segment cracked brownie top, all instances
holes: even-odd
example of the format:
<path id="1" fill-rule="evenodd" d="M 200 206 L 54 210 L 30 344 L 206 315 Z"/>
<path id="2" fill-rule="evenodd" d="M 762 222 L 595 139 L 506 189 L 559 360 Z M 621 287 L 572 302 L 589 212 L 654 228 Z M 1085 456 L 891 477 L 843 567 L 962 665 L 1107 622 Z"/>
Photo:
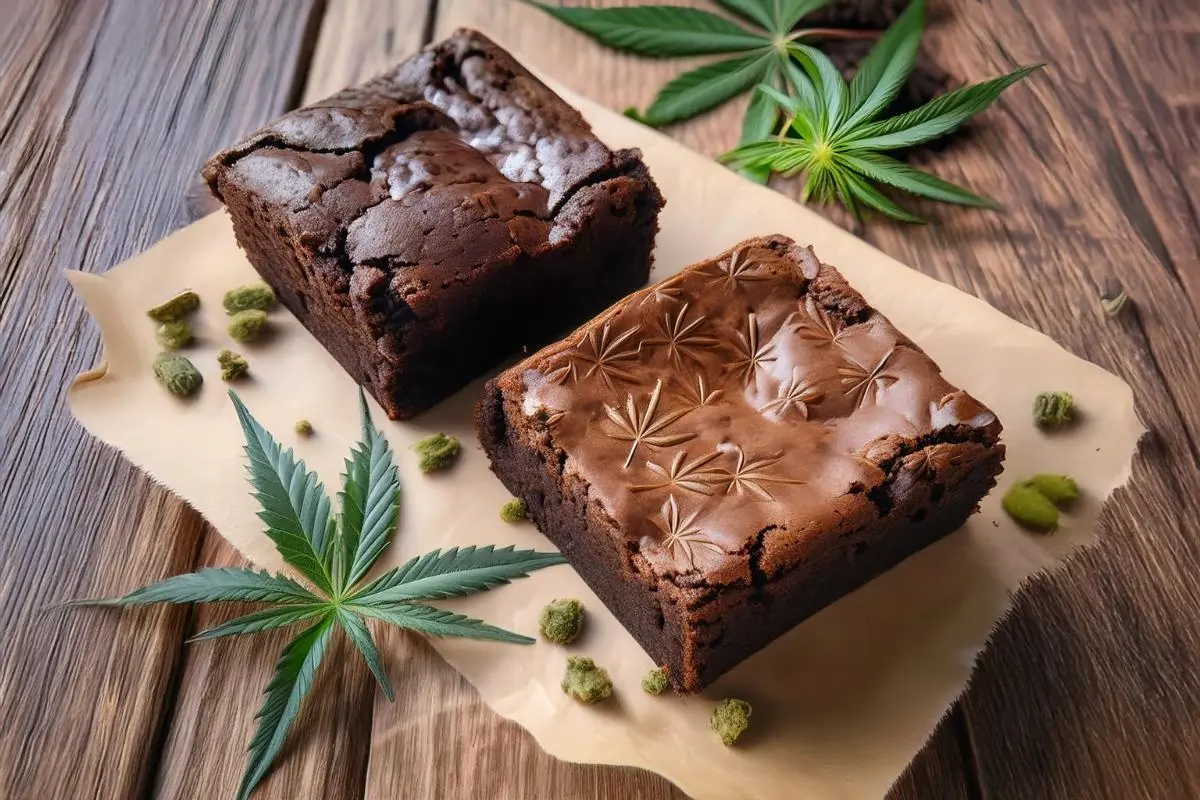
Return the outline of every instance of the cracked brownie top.
<path id="1" fill-rule="evenodd" d="M 948 482 L 970 467 L 982 449 L 995 443 L 1001 428 L 994 414 L 943 378 L 936 364 L 850 288 L 838 272 L 782 236 L 754 240 L 635 294 L 560 342 L 523 362 L 504 376 L 530 420 L 559 452 L 565 480 L 585 480 L 589 496 L 611 520 L 636 573 L 691 589 L 719 583 L 763 583 L 840 535 L 850 535 L 885 514 L 893 491 Z"/>
<path id="2" fill-rule="evenodd" d="M 634 159 L 629 153 L 613 153 L 596 138 L 580 113 L 555 97 L 548 103 L 546 89 L 487 38 L 465 29 L 384 75 L 289 114 L 211 159 L 203 174 L 220 197 L 223 181 L 235 183 L 273 206 L 286 208 L 300 246 L 340 264 L 344 289 L 359 268 L 368 267 L 365 277 L 375 282 L 403 267 L 403 278 L 392 286 L 398 298 L 467 279 L 476 268 L 552 249 L 568 240 L 584 212 L 568 204 L 577 189 L 624 172 Z"/>

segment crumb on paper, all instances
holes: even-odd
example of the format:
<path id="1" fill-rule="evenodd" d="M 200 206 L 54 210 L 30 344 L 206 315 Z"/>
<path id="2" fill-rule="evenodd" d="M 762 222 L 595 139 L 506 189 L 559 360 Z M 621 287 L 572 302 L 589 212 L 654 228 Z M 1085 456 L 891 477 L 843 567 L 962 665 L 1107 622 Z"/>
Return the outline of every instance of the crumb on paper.
<path id="1" fill-rule="evenodd" d="M 667 670 L 661 667 L 649 671 L 643 678 L 641 682 L 641 687 L 646 693 L 656 696 L 663 694 L 670 687 Z"/>
<path id="2" fill-rule="evenodd" d="M 228 334 L 238 342 L 249 342 L 260 338 L 267 325 L 267 312 L 257 309 L 249 309 L 235 313 L 231 317 L 227 329 Z"/>
<path id="3" fill-rule="evenodd" d="M 572 656 L 568 658 L 566 673 L 561 685 L 564 692 L 575 700 L 587 704 L 595 704 L 607 699 L 613 694 L 613 684 L 606 669 L 598 666 L 590 657 Z"/>
<path id="4" fill-rule="evenodd" d="M 544 607 L 539 616 L 539 628 L 541 635 L 545 640 L 555 644 L 564 645 L 570 644 L 578 638 L 582 630 L 585 612 L 583 604 L 575 599 L 556 599 Z"/>
<path id="5" fill-rule="evenodd" d="M 190 324 L 185 319 L 172 319 L 160 324 L 155 333 L 156 340 L 160 346 L 167 350 L 177 350 L 187 346 L 193 340 L 193 332 Z"/>
<path id="6" fill-rule="evenodd" d="M 200 304 L 200 299 L 197 293 L 191 290 L 183 290 L 170 299 L 147 310 L 147 315 L 156 321 L 163 323 L 180 319 L 187 314 L 199 308 Z"/>
<path id="7" fill-rule="evenodd" d="M 233 315 L 241 311 L 252 310 L 258 310 L 265 311 L 276 302 L 275 292 L 266 283 L 260 282 L 238 287 L 230 290 L 224 295 L 223 306 L 228 315 Z"/>
<path id="8" fill-rule="evenodd" d="M 233 381 L 239 379 L 247 374 L 249 369 L 248 361 L 241 355 L 227 349 L 221 351 L 217 358 L 221 371 L 221 380 L 226 381 Z"/>
<path id="9" fill-rule="evenodd" d="M 515 498 L 502 505 L 499 514 L 502 520 L 509 523 L 517 523 L 523 521 L 527 518 L 528 507 L 524 500 L 519 498 Z"/>
<path id="10" fill-rule="evenodd" d="M 195 393 L 201 386 L 203 382 L 202 376 L 191 361 L 182 355 L 164 352 L 159 354 L 154 360 L 153 369 L 157 382 L 171 393 L 181 397 L 187 397 Z"/>
<path id="11" fill-rule="evenodd" d="M 418 454 L 420 471 L 428 474 L 446 469 L 453 465 L 459 456 L 461 449 L 459 440 L 455 437 L 441 433 L 437 433 L 425 438 L 413 445 L 413 449 Z"/>
<path id="12" fill-rule="evenodd" d="M 725 746 L 732 747 L 744 732 L 748 729 L 752 708 L 748 702 L 734 698 L 726 698 L 719 702 L 713 711 L 710 720 L 711 727 L 718 735 Z"/>
<path id="13" fill-rule="evenodd" d="M 300 419 L 294 424 L 293 428 L 295 433 L 305 438 L 311 437 L 314 433 L 314 428 L 310 421 L 306 419 Z"/>

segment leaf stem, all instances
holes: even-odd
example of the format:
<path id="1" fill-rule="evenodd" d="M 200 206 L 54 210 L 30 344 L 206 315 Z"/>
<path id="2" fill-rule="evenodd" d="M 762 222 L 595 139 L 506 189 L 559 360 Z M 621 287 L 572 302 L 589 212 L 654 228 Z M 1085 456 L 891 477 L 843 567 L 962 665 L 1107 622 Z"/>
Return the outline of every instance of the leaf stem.
<path id="1" fill-rule="evenodd" d="M 795 31 L 786 38 L 789 42 L 813 39 L 838 40 L 878 40 L 883 32 L 874 30 L 827 28 L 810 28 Z"/>

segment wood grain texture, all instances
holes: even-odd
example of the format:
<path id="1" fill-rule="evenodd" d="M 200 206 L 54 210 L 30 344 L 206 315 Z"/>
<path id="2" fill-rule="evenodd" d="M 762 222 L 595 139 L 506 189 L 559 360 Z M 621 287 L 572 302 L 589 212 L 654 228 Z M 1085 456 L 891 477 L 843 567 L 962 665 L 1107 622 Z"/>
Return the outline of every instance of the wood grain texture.
<path id="1" fill-rule="evenodd" d="M 132 0 L 81 3 L 8 0 L 0 35 L 0 464 L 5 486 L 0 502 L 0 604 L 5 614 L 6 646 L 0 653 L 0 698 L 4 732 L 0 739 L 0 797 L 139 797 L 149 785 L 177 679 L 187 609 L 158 609 L 125 613 L 45 610 L 50 604 L 76 597 L 117 593 L 193 567 L 204 526 L 197 516 L 122 461 L 117 453 L 92 440 L 71 420 L 62 397 L 72 376 L 94 364 L 99 352 L 98 335 L 58 272 L 65 267 L 101 271 L 137 253 L 185 221 L 181 193 L 205 155 L 245 132 L 286 103 L 311 2 L 286 1 L 166 4 Z"/>
<path id="2" fill-rule="evenodd" d="M 281 650 L 302 626 L 282 631 L 187 644 L 178 694 L 157 775 L 155 796 L 173 798 L 234 798 L 247 762 L 247 749 L 255 727 L 255 716 Z M 335 800 L 361 797 L 371 734 L 371 711 L 375 684 L 362 659 L 342 634 L 335 635 L 296 723 L 294 735 L 255 797 L 294 800 Z M 226 607 L 204 606 L 193 611 L 189 636 L 261 606 L 229 603 Z M 206 540 L 199 561 L 207 566 L 245 566 L 246 562 L 228 543 L 215 534 Z"/>
<path id="3" fill-rule="evenodd" d="M 655 61 L 616 56 L 523 4 L 498 0 L 268 0 L 167 4 L 138 0 L 48 3 L 8 0 L 0 33 L 0 472 L 7 486 L 0 496 L 0 607 L 5 608 L 9 645 L 0 655 L 0 797 L 228 797 L 240 774 L 253 715 L 282 638 L 182 646 L 185 635 L 224 617 L 207 610 L 43 611 L 53 601 L 118 592 L 203 563 L 235 563 L 236 557 L 190 512 L 73 425 L 60 398 L 64 387 L 99 352 L 96 333 L 57 275 L 58 267 L 102 270 L 143 249 L 190 217 L 184 196 L 202 159 L 301 99 L 314 100 L 403 58 L 427 35 L 470 24 L 531 56 L 531 64 L 614 109 L 646 105 L 660 84 L 702 59 Z M 1131 482 L 1106 512 L 1103 543 L 1025 591 L 984 657 L 969 691 L 891 792 L 896 799 L 1200 797 L 1200 604 L 1200 523 L 1191 511 L 1200 499 L 1200 310 L 1200 133 L 1200 7 L 1190 0 L 932 0 L 938 20 L 926 42 L 935 60 L 958 79 L 978 80 L 1032 61 L 1051 61 L 1050 69 L 1009 92 L 967 139 L 927 162 L 939 175 L 994 195 L 1010 210 L 992 214 L 915 204 L 939 224 L 920 228 L 872 222 L 860 234 L 897 258 L 983 298 L 1129 380 L 1151 429 Z M 387 704 L 356 660 L 335 654 L 298 726 L 301 731 L 263 797 L 484 797 L 677 798 L 679 792 L 656 776 L 634 771 L 564 764 L 544 755 L 528 735 L 488 711 L 469 686 L 420 641 L 387 631 L 393 681 L 423 688 Z M 715 155 L 736 139 L 744 99 L 668 132 L 690 147 Z M 1112 321 L 1099 314 L 1097 295 L 1118 282 L 1135 298 L 1131 311 Z M 321 24 L 310 69 L 305 68 L 318 20 Z M 712 8 L 707 0 L 664 0 Z"/>

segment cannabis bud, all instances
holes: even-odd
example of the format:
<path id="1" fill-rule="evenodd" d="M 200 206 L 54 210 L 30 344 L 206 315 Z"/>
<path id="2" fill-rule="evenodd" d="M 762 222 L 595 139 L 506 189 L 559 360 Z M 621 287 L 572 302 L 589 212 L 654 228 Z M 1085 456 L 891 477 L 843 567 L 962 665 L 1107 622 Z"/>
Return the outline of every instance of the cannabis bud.
<path id="1" fill-rule="evenodd" d="M 1064 475 L 1044 473 L 1016 483 L 1003 496 L 1001 506 L 1006 513 L 1025 528 L 1038 532 L 1049 533 L 1056 529 L 1059 521 L 1059 507 L 1070 504 L 1079 497 L 1078 484 L 1071 478 Z"/>
<path id="2" fill-rule="evenodd" d="M 241 311 L 252 310 L 264 311 L 275 303 L 276 297 L 274 291 L 265 283 L 260 282 L 235 288 L 225 294 L 223 300 L 223 306 L 228 315 L 233 315 Z"/>
<path id="3" fill-rule="evenodd" d="M 1034 422 L 1040 427 L 1060 427 L 1070 422 L 1073 417 L 1073 397 L 1068 392 L 1042 392 L 1036 396 L 1034 404 Z"/>
<path id="4" fill-rule="evenodd" d="M 612 696 L 613 684 L 606 670 L 596 665 L 591 658 L 572 656 L 568 658 L 566 673 L 561 684 L 563 691 L 574 699 L 587 704 L 598 703 Z"/>
<path id="5" fill-rule="evenodd" d="M 240 342 L 248 342 L 258 339 L 267 327 L 267 312 L 257 309 L 249 309 L 232 314 L 227 329 L 228 334 L 234 339 Z"/>
<path id="6" fill-rule="evenodd" d="M 419 441 L 412 447 L 419 457 L 419 467 L 422 472 L 429 473 L 443 470 L 453 465 L 460 453 L 460 444 L 458 439 L 441 433 L 437 433 Z"/>
<path id="7" fill-rule="evenodd" d="M 575 641 L 581 633 L 584 620 L 584 607 L 580 601 L 573 599 L 556 599 L 542 609 L 539 618 L 539 627 L 542 637 L 549 642 L 561 645 L 568 645 Z"/>
<path id="8" fill-rule="evenodd" d="M 181 397 L 186 397 L 195 393 L 201 386 L 203 382 L 202 376 L 190 360 L 181 355 L 170 353 L 161 353 L 153 360 L 153 369 L 157 382 L 171 393 Z"/>
<path id="9" fill-rule="evenodd" d="M 162 323 L 156 330 L 155 337 L 160 346 L 168 350 L 178 350 L 188 345 L 193 337 L 192 328 L 186 320 L 180 319 L 173 319 Z"/>
<path id="10" fill-rule="evenodd" d="M 657 668 L 648 672 L 641 682 L 641 687 L 646 693 L 657 696 L 665 692 L 669 687 L 669 682 L 667 672 L 665 668 Z"/>
<path id="11" fill-rule="evenodd" d="M 244 376 L 248 371 L 248 361 L 242 356 L 229 350 L 222 350 L 218 355 L 218 362 L 221 368 L 221 377 L 223 381 L 231 381 L 236 380 Z"/>
<path id="12" fill-rule="evenodd" d="M 502 505 L 499 514 L 502 520 L 509 523 L 516 523 L 527 519 L 527 505 L 523 499 L 515 498 Z"/>
<path id="13" fill-rule="evenodd" d="M 295 433 L 306 438 L 313 436 L 314 429 L 311 423 L 306 419 L 301 419 L 295 423 L 293 429 Z"/>
<path id="14" fill-rule="evenodd" d="M 749 720 L 753 709 L 750 704 L 742 700 L 734 698 L 728 698 L 719 702 L 713 711 L 710 720 L 710 726 L 719 736 L 723 744 L 728 747 L 732 747 L 749 726 Z"/>
<path id="15" fill-rule="evenodd" d="M 185 290 L 164 303 L 153 307 L 147 311 L 148 316 L 158 322 L 164 323 L 180 319 L 187 314 L 199 308 L 200 304 L 200 298 L 194 291 Z"/>

